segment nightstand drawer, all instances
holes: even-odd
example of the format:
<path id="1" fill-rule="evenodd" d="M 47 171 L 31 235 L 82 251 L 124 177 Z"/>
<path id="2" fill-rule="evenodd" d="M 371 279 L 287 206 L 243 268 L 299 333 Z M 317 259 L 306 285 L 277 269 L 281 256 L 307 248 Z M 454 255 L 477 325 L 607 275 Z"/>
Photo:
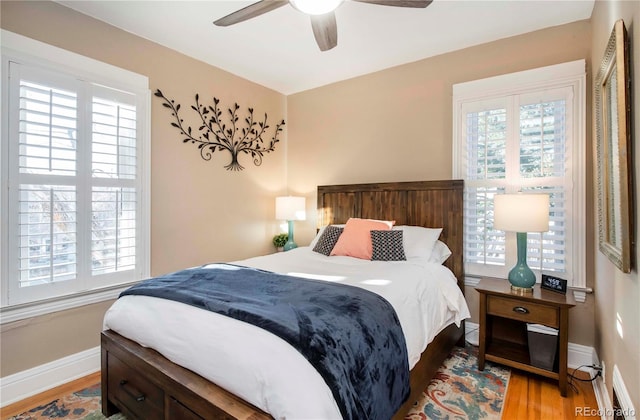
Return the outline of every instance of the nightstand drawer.
<path id="1" fill-rule="evenodd" d="M 501 297 L 489 295 L 487 298 L 487 313 L 493 315 L 531 323 L 543 324 L 551 327 L 558 328 L 559 324 L 558 307 L 550 306 L 524 301 L 522 299 Z"/>

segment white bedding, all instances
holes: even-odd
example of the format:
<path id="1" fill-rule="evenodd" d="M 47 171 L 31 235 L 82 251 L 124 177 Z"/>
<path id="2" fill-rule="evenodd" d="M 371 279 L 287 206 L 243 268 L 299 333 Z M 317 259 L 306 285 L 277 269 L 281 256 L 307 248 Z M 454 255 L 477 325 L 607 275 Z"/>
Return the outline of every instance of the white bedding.
<path id="1" fill-rule="evenodd" d="M 328 387 L 320 375 L 302 355 L 280 338 L 255 326 L 211 312 L 173 301 L 143 296 L 126 296 L 117 300 L 105 315 L 104 328 L 110 329 L 147 347 L 153 348 L 173 362 L 193 371 L 267 412 L 277 419 L 341 419 L 338 407 Z M 409 366 L 413 367 L 426 347 L 440 331 L 453 322 L 457 324 L 470 316 L 467 305 L 452 273 L 444 266 L 418 259 L 402 262 L 370 261 L 338 256 L 329 257 L 313 252 L 307 246 L 286 252 L 243 260 L 234 263 L 290 275 L 339 282 L 361 287 L 379 294 L 389 301 L 396 310 L 407 342 Z"/>

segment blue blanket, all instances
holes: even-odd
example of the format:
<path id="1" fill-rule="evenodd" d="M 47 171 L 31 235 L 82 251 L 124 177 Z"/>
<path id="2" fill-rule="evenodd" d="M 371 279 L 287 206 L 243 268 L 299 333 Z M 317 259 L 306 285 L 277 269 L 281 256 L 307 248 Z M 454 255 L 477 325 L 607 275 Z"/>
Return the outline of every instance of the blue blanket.
<path id="1" fill-rule="evenodd" d="M 260 327 L 282 338 L 303 354 L 322 376 L 331 390 L 344 419 L 390 419 L 408 397 L 410 389 L 408 359 L 404 335 L 393 307 L 379 295 L 357 287 L 323 281 L 303 279 L 230 264 L 213 264 L 198 268 L 185 270 L 144 281 L 126 290 L 121 295 L 144 295 L 173 300 L 225 315 Z"/>

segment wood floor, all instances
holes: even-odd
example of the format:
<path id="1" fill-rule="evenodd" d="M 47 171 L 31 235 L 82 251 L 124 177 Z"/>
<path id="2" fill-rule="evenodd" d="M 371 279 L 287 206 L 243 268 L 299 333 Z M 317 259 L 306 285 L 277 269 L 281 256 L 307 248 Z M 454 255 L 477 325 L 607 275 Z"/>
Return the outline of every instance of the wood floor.
<path id="1" fill-rule="evenodd" d="M 573 379 L 572 383 L 576 386 L 577 392 L 572 386 L 568 387 L 566 399 L 560 396 L 556 381 L 512 369 L 504 405 L 502 418 L 506 420 L 515 419 L 540 420 L 551 419 L 576 419 L 587 418 L 581 413 L 590 413 L 598 407 L 592 383 Z M 583 372 L 577 372 L 576 377 L 583 379 L 589 379 L 588 373 Z M 569 373 L 574 372 L 570 368 Z M 590 419 L 595 418 L 591 415 Z"/>
<path id="2" fill-rule="evenodd" d="M 506 420 L 515 419 L 521 420 L 570 419 L 584 418 L 575 414 L 586 411 L 585 407 L 589 409 L 597 409 L 597 403 L 591 382 L 572 381 L 577 386 L 578 392 L 569 387 L 567 397 L 563 399 L 559 393 L 556 382 L 515 370 L 512 370 L 507 392 L 502 418 Z M 63 395 L 83 389 L 98 382 L 100 378 L 100 371 L 96 373 L 11 405 L 1 409 L 0 416 L 3 420 L 26 411 L 34 407 L 51 401 Z M 586 373 L 578 372 L 578 376 L 582 378 L 588 378 Z"/>

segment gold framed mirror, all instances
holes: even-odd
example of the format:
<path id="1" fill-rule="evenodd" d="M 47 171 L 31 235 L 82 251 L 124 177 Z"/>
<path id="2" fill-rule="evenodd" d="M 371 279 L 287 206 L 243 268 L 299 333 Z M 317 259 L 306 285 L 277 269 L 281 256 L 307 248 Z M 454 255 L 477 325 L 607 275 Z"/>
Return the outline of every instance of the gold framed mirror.
<path id="1" fill-rule="evenodd" d="M 596 113 L 595 118 L 596 132 L 595 147 L 597 168 L 595 173 L 597 189 L 599 249 L 617 268 L 626 273 L 630 272 L 632 267 L 633 230 L 632 169 L 630 117 L 629 55 L 626 29 L 622 20 L 618 20 L 614 25 L 596 80 L 595 89 L 595 99 Z"/>

